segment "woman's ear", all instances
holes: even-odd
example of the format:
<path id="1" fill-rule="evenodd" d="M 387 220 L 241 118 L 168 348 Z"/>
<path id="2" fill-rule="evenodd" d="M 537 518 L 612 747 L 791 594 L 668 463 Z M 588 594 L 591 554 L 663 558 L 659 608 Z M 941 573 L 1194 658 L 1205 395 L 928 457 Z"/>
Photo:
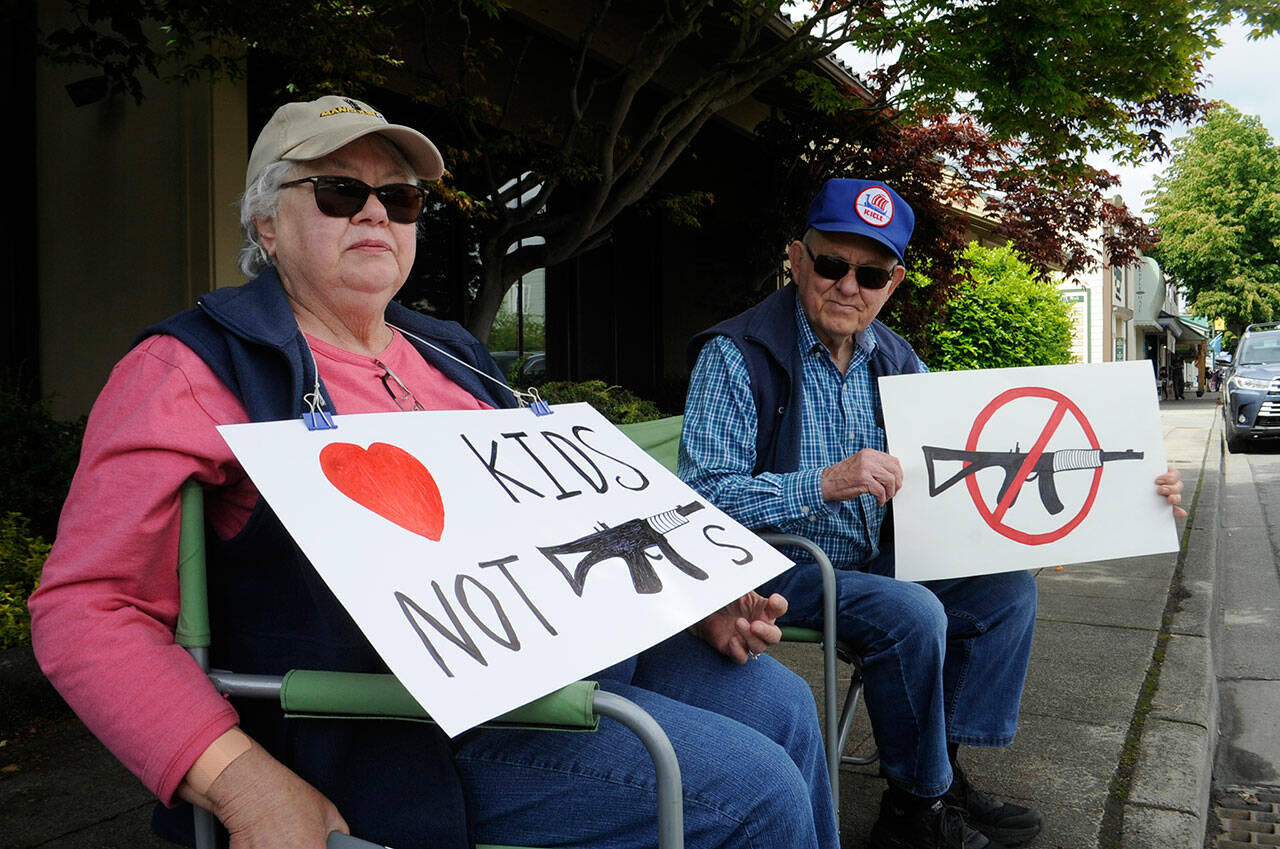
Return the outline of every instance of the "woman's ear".
<path id="1" fill-rule="evenodd" d="M 259 241 L 267 255 L 274 259 L 275 253 L 275 247 L 274 247 L 276 235 L 273 218 L 264 218 L 254 217 L 252 220 L 254 226 L 258 233 Z"/>

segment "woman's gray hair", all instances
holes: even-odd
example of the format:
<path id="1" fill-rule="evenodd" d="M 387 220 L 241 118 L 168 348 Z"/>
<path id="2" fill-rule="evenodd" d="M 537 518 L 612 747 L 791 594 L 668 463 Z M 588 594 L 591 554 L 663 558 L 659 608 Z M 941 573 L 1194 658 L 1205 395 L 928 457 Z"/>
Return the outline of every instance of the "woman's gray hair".
<path id="1" fill-rule="evenodd" d="M 267 165 L 259 172 L 238 201 L 240 224 L 244 241 L 239 258 L 239 269 L 250 279 L 274 263 L 262 244 L 254 219 L 271 219 L 275 217 L 282 184 L 290 179 L 301 162 L 282 160 Z M 401 169 L 409 182 L 418 182 L 412 167 L 397 146 L 388 139 L 375 133 L 372 138 L 379 142 L 393 162 Z M 421 221 L 417 227 L 421 236 Z"/>
<path id="2" fill-rule="evenodd" d="M 275 216 L 281 190 L 280 184 L 288 180 L 297 163 L 285 159 L 270 164 L 261 170 L 239 199 L 239 216 L 244 242 L 239 259 L 239 268 L 250 279 L 274 263 L 262 244 L 254 219 L 269 219 Z"/>

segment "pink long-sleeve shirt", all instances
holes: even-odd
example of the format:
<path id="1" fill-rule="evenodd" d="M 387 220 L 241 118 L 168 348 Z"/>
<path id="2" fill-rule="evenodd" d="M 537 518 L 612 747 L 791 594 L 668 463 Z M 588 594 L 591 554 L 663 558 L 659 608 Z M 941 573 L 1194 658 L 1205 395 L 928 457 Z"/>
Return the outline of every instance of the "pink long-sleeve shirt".
<path id="1" fill-rule="evenodd" d="M 249 420 L 242 405 L 194 352 L 172 337 L 156 336 L 144 341 L 115 366 L 89 417 L 79 465 L 61 515 L 56 541 L 45 565 L 40 586 L 30 599 L 33 645 L 43 671 L 91 731 L 164 802 L 169 803 L 191 765 L 216 738 L 237 723 L 237 714 L 173 638 L 180 600 L 176 567 L 179 531 L 179 488 L 191 476 L 206 487 L 206 516 L 216 532 L 225 539 L 244 527 L 259 495 L 215 427 Z M 400 410 L 383 381 L 387 366 L 425 409 L 480 409 L 486 406 L 430 366 L 397 331 L 390 346 L 376 358 L 355 354 L 308 336 L 320 374 L 338 410 L 350 414 Z"/>

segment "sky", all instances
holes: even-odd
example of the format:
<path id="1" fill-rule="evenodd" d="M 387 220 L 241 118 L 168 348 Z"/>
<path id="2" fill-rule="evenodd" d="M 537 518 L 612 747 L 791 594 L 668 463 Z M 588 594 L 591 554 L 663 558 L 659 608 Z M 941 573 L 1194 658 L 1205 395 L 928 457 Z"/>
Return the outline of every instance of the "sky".
<path id="1" fill-rule="evenodd" d="M 1203 94 L 1207 99 L 1225 101 L 1245 115 L 1259 116 L 1275 142 L 1280 142 L 1280 36 L 1250 42 L 1246 37 L 1246 28 L 1237 22 L 1219 32 L 1223 44 L 1206 63 L 1206 72 L 1211 77 Z M 1142 194 L 1152 189 L 1155 177 L 1167 166 L 1167 162 L 1134 167 L 1112 162 L 1106 155 L 1099 155 L 1091 160 L 1092 164 L 1105 168 L 1120 177 L 1121 183 L 1117 190 L 1130 210 L 1142 213 L 1149 199 Z M 1170 139 L 1185 135 L 1189 128 L 1183 127 L 1169 133 Z"/>

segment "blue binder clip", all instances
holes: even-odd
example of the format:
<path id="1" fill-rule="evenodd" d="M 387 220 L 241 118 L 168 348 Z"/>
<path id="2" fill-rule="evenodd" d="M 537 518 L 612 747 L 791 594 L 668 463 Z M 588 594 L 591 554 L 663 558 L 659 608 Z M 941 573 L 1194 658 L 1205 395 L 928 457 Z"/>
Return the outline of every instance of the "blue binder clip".
<path id="1" fill-rule="evenodd" d="M 318 394 L 314 392 L 304 396 L 304 401 L 309 405 L 310 409 L 303 412 L 302 417 L 304 424 L 309 431 L 315 431 L 336 429 L 337 427 L 330 413 L 323 409 L 325 400 Z"/>
<path id="2" fill-rule="evenodd" d="M 529 409 L 537 416 L 544 416 L 552 414 L 554 411 L 550 408 L 548 403 L 541 398 L 536 388 L 530 388 L 529 393 L 533 399 L 529 405 Z"/>

